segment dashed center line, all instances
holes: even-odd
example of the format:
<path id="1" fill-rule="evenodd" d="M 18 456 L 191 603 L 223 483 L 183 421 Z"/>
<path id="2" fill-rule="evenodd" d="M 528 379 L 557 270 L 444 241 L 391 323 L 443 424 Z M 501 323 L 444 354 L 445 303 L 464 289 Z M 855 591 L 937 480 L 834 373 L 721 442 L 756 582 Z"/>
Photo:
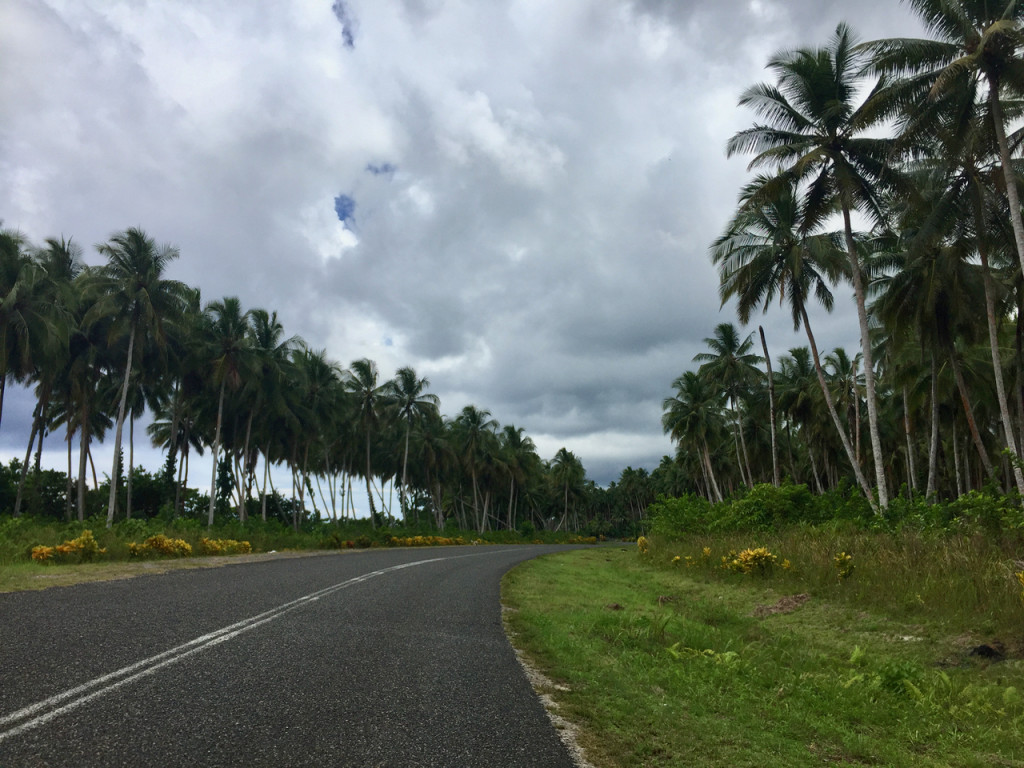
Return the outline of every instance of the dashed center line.
<path id="1" fill-rule="evenodd" d="M 153 674 L 161 668 L 177 663 L 190 656 L 225 642 L 303 606 L 335 592 L 394 571 L 441 561 L 475 556 L 470 554 L 448 557 L 432 558 L 393 566 L 361 575 L 311 593 L 256 615 L 196 638 L 178 646 L 102 676 L 1 717 L 0 719 L 0 742 L 42 725 L 99 697 L 112 692 L 132 682 Z"/>

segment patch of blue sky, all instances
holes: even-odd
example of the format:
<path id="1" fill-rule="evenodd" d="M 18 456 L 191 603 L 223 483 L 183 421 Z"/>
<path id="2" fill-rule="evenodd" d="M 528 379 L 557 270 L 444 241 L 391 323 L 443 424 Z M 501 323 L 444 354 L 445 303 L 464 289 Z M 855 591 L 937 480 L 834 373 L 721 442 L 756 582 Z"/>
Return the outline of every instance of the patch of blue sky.
<path id="1" fill-rule="evenodd" d="M 354 215 L 356 207 L 356 202 L 352 197 L 342 194 L 334 198 L 334 209 L 339 220 L 348 228 L 355 223 Z"/>

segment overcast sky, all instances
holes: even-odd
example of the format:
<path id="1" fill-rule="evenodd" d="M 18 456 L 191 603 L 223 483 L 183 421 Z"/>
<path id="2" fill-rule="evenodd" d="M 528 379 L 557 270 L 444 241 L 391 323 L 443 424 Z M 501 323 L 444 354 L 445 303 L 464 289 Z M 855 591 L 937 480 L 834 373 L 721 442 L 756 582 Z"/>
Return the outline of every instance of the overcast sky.
<path id="1" fill-rule="evenodd" d="M 754 120 L 735 104 L 743 88 L 769 77 L 763 65 L 780 48 L 825 44 L 840 19 L 865 39 L 917 33 L 917 24 L 896 0 L 777 2 L 770 0 L 394 0 L 184 1 L 2 0 L 0 18 L 0 220 L 35 241 L 64 234 L 85 246 L 87 262 L 100 263 L 92 245 L 131 225 L 181 249 L 170 275 L 201 288 L 204 302 L 235 294 L 245 306 L 277 309 L 286 329 L 345 365 L 363 356 L 376 360 L 385 378 L 405 364 L 427 377 L 449 416 L 471 403 L 530 433 L 545 459 L 564 446 L 581 457 L 591 478 L 606 485 L 627 465 L 653 468 L 672 447 L 660 428 L 661 402 L 719 322 L 736 320 L 730 308 L 719 311 L 716 273 L 706 253 L 732 212 L 747 160 L 724 157 L 727 138 Z M 815 319 L 821 348 L 858 345 L 850 289 L 840 289 L 834 315 Z M 0 458 L 25 451 L 31 396 L 9 388 L 0 440 Z M 776 308 L 762 319 L 774 357 L 798 343 L 787 312 Z M 48 447 L 60 466 L 60 440 L 51 437 Z M 151 451 L 142 462 L 155 470 L 161 458 Z"/>

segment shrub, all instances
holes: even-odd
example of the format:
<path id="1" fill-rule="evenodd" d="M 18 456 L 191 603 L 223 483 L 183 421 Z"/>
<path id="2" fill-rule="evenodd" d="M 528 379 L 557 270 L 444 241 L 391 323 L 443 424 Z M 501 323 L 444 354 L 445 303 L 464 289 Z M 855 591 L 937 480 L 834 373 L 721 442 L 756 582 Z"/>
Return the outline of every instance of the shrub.
<path id="1" fill-rule="evenodd" d="M 146 539 L 141 545 L 134 542 L 128 544 L 129 556 L 136 557 L 156 556 L 179 557 L 192 556 L 192 546 L 182 539 L 172 539 L 163 534 L 157 534 Z"/>
<path id="2" fill-rule="evenodd" d="M 247 554 L 251 552 L 252 548 L 249 541 L 242 541 L 231 539 L 211 539 L 204 537 L 199 540 L 198 547 L 200 554 L 209 555 L 242 554 Z"/>
<path id="3" fill-rule="evenodd" d="M 727 555 L 722 557 L 722 567 L 735 573 L 749 574 L 756 573 L 762 576 L 770 575 L 774 567 L 778 562 L 778 558 L 765 547 L 745 549 L 738 554 L 731 552 Z"/>
<path id="4" fill-rule="evenodd" d="M 707 533 L 712 509 L 712 505 L 702 497 L 690 494 L 676 498 L 658 497 L 657 501 L 648 507 L 651 534 L 662 537 L 672 538 L 689 533 Z"/>
<path id="5" fill-rule="evenodd" d="M 67 563 L 92 561 L 95 557 L 106 554 L 107 550 L 99 546 L 91 531 L 86 529 L 78 537 L 68 540 L 54 547 L 44 546 L 32 547 L 31 558 L 37 562 L 46 562 L 55 561 Z"/>

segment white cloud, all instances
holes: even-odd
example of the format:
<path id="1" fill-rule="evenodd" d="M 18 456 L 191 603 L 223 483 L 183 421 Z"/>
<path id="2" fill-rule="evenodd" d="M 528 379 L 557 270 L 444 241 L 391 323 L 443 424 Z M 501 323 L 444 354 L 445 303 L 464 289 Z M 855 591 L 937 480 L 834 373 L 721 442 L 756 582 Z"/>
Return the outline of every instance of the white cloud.
<path id="1" fill-rule="evenodd" d="M 329 0 L 290 3 L 9 1 L 0 6 L 1 100 L 16 107 L 0 113 L 0 219 L 37 240 L 63 232 L 87 246 L 133 224 L 182 249 L 173 276 L 201 286 L 205 300 L 238 294 L 245 305 L 277 309 L 289 333 L 297 333 L 344 364 L 367 355 L 387 374 L 407 363 L 431 378 L 449 414 L 471 401 L 555 448 L 569 447 L 606 482 L 625 464 L 653 466 L 670 447 L 660 431 L 660 404 L 670 385 L 722 319 L 707 246 L 725 224 L 745 175 L 743 159 L 725 159 L 724 141 L 753 118 L 734 105 L 743 88 L 765 77 L 764 62 L 779 47 L 822 43 L 849 9 L 840 2 L 681 3 L 669 0 L 348 1 L 354 47 L 348 47 Z M 864 36 L 905 32 L 910 26 L 900 5 L 871 3 L 858 10 Z M 822 347 L 857 344 L 851 313 L 841 290 L 836 317 L 822 320 Z M 784 310 L 763 317 L 774 353 L 800 343 Z M 343 194 L 357 206 L 349 227 L 336 220 L 333 200 Z M 13 416 L 0 435 L 3 445 L 23 442 Z"/>

